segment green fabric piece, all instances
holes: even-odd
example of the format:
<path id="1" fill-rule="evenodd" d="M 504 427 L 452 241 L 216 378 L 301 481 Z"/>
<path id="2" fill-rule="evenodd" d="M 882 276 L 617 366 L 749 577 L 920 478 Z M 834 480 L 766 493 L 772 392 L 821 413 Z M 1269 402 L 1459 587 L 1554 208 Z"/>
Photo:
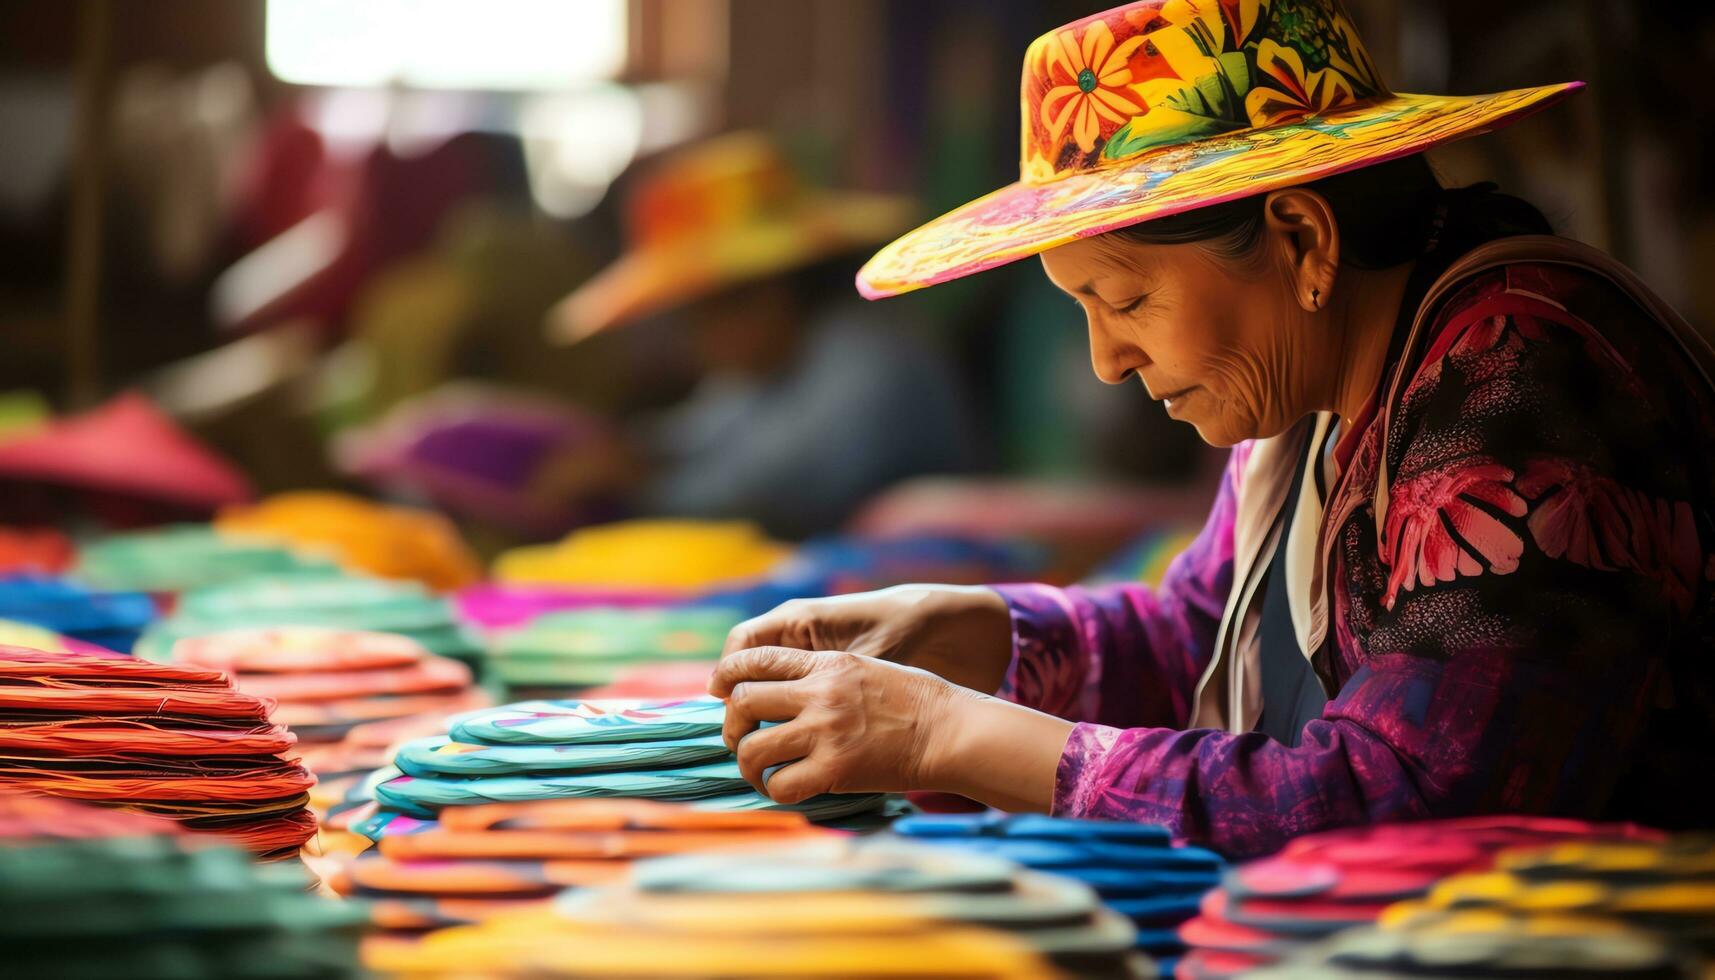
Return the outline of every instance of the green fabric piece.
<path id="1" fill-rule="evenodd" d="M 158 592 L 179 592 L 266 576 L 301 575 L 340 576 L 337 566 L 324 559 L 302 555 L 274 544 L 236 539 L 218 534 L 208 525 L 186 524 L 155 530 L 114 535 L 87 545 L 80 552 L 76 575 L 83 581 L 105 590 Z"/>
<path id="2" fill-rule="evenodd" d="M 307 575 L 263 577 L 194 590 L 182 596 L 174 615 L 147 630 L 136 647 L 136 656 L 162 661 L 170 659 L 172 644 L 183 638 L 242 628 L 300 625 L 394 633 L 410 637 L 435 654 L 451 657 L 480 668 L 485 658 L 482 642 L 457 620 L 449 602 L 414 584 L 350 576 Z"/>

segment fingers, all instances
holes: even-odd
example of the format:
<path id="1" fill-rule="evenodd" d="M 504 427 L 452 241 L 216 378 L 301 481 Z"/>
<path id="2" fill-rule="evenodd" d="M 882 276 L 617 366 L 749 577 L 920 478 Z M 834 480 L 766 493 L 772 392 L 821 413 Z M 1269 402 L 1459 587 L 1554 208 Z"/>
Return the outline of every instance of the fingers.
<path id="1" fill-rule="evenodd" d="M 815 652 L 779 646 L 760 646 L 741 650 L 719 661 L 709 684 L 709 693 L 725 700 L 737 684 L 750 681 L 783 681 L 800 679 L 815 669 L 818 656 Z"/>
<path id="2" fill-rule="evenodd" d="M 765 770 L 788 763 L 793 763 L 809 755 L 814 743 L 813 734 L 807 726 L 786 723 L 752 732 L 738 742 L 736 753 L 741 774 L 757 791 L 766 795 L 773 783 L 773 778 L 765 779 Z"/>
<path id="3" fill-rule="evenodd" d="M 780 644 L 784 624 L 778 609 L 739 623 L 729 633 L 723 645 L 721 656 L 722 660 L 741 650 L 757 647 Z"/>
<path id="4" fill-rule="evenodd" d="M 812 634 L 817 614 L 815 605 L 803 599 L 786 600 L 768 612 L 740 623 L 729 632 L 722 651 L 723 658 L 744 649 L 765 646 L 810 647 L 816 645 L 807 641 Z"/>
<path id="5" fill-rule="evenodd" d="M 787 765 L 773 773 L 768 780 L 765 794 L 779 804 L 795 804 L 822 794 L 837 791 L 835 785 L 835 763 L 826 752 L 817 753 L 813 748 L 808 755 Z"/>
<path id="6" fill-rule="evenodd" d="M 762 615 L 743 622 L 730 631 L 723 647 L 722 658 L 745 649 L 762 646 L 781 646 L 810 649 L 844 648 L 872 628 L 876 610 L 875 598 L 886 593 L 865 593 L 818 599 L 791 599 Z"/>
<path id="7" fill-rule="evenodd" d="M 783 722 L 796 718 L 803 708 L 806 693 L 800 685 L 794 682 L 762 681 L 744 681 L 734 686 L 728 697 L 722 735 L 726 745 L 735 750 L 742 740 L 765 722 Z"/>

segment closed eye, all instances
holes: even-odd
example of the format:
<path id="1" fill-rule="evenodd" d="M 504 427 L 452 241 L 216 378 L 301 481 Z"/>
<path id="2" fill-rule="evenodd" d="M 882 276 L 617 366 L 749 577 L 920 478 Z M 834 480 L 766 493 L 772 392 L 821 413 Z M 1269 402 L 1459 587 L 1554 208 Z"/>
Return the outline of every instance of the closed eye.
<path id="1" fill-rule="evenodd" d="M 1113 307 L 1116 313 L 1122 315 L 1129 315 L 1140 309 L 1148 298 L 1148 294 L 1144 294 L 1132 301 L 1121 307 Z"/>

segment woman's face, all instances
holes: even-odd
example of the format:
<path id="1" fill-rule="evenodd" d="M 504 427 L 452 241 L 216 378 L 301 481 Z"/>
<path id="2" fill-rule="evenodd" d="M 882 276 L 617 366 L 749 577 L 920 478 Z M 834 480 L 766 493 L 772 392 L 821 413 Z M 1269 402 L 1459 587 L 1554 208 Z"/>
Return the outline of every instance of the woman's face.
<path id="1" fill-rule="evenodd" d="M 1173 418 L 1190 423 L 1207 443 L 1223 446 L 1280 433 L 1304 413 L 1303 357 L 1315 357 L 1312 325 L 1296 295 L 1293 268 L 1264 243 L 1251 258 L 1225 259 L 1196 244 L 1153 245 L 1130 242 L 1110 235 L 1086 239 L 1055 248 L 1040 257 L 1049 278 L 1077 301 L 1086 315 L 1094 371 L 1105 382 L 1119 385 L 1135 374 Z"/>

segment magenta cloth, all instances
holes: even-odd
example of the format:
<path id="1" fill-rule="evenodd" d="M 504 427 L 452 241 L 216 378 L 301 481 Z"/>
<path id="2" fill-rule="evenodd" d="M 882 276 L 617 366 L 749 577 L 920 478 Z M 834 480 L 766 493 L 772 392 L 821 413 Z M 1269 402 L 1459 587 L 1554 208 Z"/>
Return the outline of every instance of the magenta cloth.
<path id="1" fill-rule="evenodd" d="M 684 604 L 684 593 L 659 591 L 539 586 L 512 586 L 484 583 L 459 591 L 454 597 L 459 616 L 468 623 L 486 631 L 502 630 L 521 627 L 538 617 L 553 612 L 609 607 L 644 608 Z"/>
<path id="2" fill-rule="evenodd" d="M 1303 834 L 1348 825 L 1510 812 L 1676 827 L 1706 823 L 1712 806 L 1707 757 L 1715 738 L 1715 550 L 1715 405 L 1691 361 L 1608 280 L 1573 267 L 1522 263 L 1472 277 L 1442 305 L 1392 422 L 1386 447 L 1371 414 L 1341 441 L 1346 472 L 1329 499 L 1330 638 L 1313 663 L 1333 698 L 1293 748 L 1255 732 L 1186 731 L 1195 686 L 1208 663 L 1232 580 L 1234 508 L 1249 446 L 1236 447 L 1206 525 L 1156 589 L 1130 584 L 1087 588 L 1001 587 L 1012 613 L 1015 649 L 1001 695 L 1076 722 L 1058 767 L 1051 811 L 1056 815 L 1160 824 L 1236 857 L 1264 854 Z M 1377 534 L 1374 504 L 1378 460 L 1385 451 L 1391 479 L 1386 537 Z"/>
<path id="3" fill-rule="evenodd" d="M 508 396 L 446 390 L 418 397 L 397 407 L 375 428 L 347 440 L 341 452 L 346 468 L 359 477 L 389 489 L 419 496 L 454 514 L 545 536 L 561 534 L 596 515 L 567 504 L 537 499 L 528 489 L 538 467 L 554 452 L 588 442 L 599 430 L 599 422 L 569 409 Z"/>
<path id="4" fill-rule="evenodd" d="M 20 480 L 115 493 L 197 510 L 212 511 L 224 505 L 247 502 L 253 494 L 249 482 L 236 468 L 190 436 L 142 395 L 130 392 L 86 413 L 65 418 L 13 439 L 0 441 L 0 480 Z"/>

